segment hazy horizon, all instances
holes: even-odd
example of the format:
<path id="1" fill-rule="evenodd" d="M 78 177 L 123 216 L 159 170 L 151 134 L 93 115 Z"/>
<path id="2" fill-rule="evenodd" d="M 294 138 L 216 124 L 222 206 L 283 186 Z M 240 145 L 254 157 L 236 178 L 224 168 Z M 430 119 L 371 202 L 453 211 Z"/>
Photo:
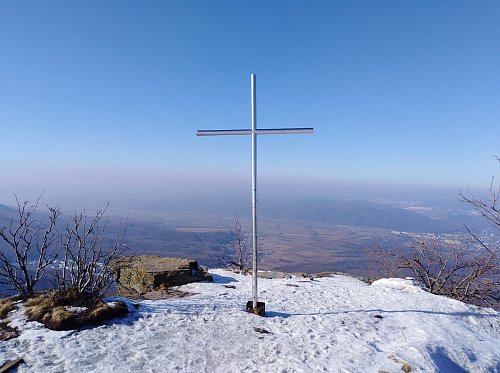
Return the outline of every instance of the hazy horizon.
<path id="1" fill-rule="evenodd" d="M 46 185 L 42 184 L 34 185 L 0 185 L 0 204 L 11 205 L 15 204 L 14 193 L 21 200 L 35 201 L 38 196 L 43 195 L 43 200 L 53 205 L 59 205 L 70 210 L 76 207 L 86 208 L 82 204 L 88 203 L 90 207 L 108 202 L 112 205 L 124 206 L 128 201 L 141 201 L 148 202 L 162 200 L 182 201 L 197 200 L 223 200 L 232 201 L 251 198 L 251 183 L 233 179 L 225 183 L 189 183 L 185 181 L 181 183 L 159 183 L 147 185 L 120 185 L 119 183 L 108 185 L 99 184 L 95 185 Z M 437 187 L 418 185 L 411 185 L 353 182 L 349 183 L 339 181 L 320 184 L 294 179 L 282 179 L 278 181 L 259 180 L 258 189 L 258 199 L 270 200 L 275 199 L 312 198 L 362 200 L 386 200 L 390 202 L 411 202 L 453 199 L 459 199 L 459 192 L 466 192 L 470 191 L 481 198 L 487 190 L 487 184 L 482 188 L 468 189 L 470 188 Z"/>

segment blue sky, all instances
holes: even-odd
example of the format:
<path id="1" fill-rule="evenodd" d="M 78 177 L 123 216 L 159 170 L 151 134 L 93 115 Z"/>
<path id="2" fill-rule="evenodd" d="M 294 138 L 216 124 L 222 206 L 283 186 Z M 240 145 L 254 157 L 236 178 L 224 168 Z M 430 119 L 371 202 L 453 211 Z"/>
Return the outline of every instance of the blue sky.
<path id="1" fill-rule="evenodd" d="M 0 189 L 14 192 L 26 184 L 37 190 L 61 187 L 126 191 L 145 191 L 154 184 L 159 190 L 194 191 L 204 187 L 208 193 L 250 183 L 250 137 L 196 138 L 195 129 L 240 128 L 250 127 L 250 73 L 257 73 L 258 127 L 304 126 L 316 128 L 314 135 L 263 136 L 259 137 L 259 182 L 276 188 L 300 185 L 324 190 L 350 184 L 368 188 L 375 184 L 445 187 L 457 191 L 469 187 L 486 187 L 498 166 L 493 155 L 500 155 L 500 3 L 496 1 L 157 1 L 1 1 L 0 6 L 0 158 L 2 162 Z"/>

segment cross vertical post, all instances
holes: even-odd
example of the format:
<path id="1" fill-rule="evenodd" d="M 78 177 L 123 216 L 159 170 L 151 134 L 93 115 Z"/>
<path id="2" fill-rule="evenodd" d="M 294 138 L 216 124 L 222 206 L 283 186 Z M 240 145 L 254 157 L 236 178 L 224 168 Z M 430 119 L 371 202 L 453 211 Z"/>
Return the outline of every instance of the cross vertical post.
<path id="1" fill-rule="evenodd" d="M 257 309 L 258 296 L 257 291 L 257 282 L 258 278 L 257 274 L 258 268 L 257 251 L 258 253 L 257 221 L 257 196 L 256 192 L 257 174 L 257 136 L 255 132 L 256 128 L 256 78 L 255 74 L 251 74 L 251 118 L 252 140 L 252 265 L 253 269 L 252 302 L 253 310 Z"/>
<path id="2" fill-rule="evenodd" d="M 251 312 L 259 315 L 264 316 L 265 312 L 265 308 L 264 303 L 258 301 L 257 275 L 258 269 L 258 245 L 257 222 L 257 135 L 264 134 L 290 134 L 311 133 L 315 132 L 313 128 L 283 128 L 257 129 L 256 86 L 256 75 L 251 73 L 251 129 L 217 130 L 199 130 L 195 133 L 198 136 L 242 135 L 251 135 L 252 165 L 252 257 L 253 271 L 252 275 L 253 279 L 252 283 L 252 301 L 247 303 L 247 311 L 250 303 L 252 306 Z"/>

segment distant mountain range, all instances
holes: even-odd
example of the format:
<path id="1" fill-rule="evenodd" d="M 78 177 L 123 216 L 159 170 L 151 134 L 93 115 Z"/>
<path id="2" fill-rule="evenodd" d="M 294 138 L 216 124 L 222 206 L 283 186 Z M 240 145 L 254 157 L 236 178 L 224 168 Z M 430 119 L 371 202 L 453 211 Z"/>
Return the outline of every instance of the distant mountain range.
<path id="1" fill-rule="evenodd" d="M 340 225 L 386 229 L 399 231 L 414 232 L 445 233 L 460 231 L 466 223 L 476 227 L 481 225 L 481 221 L 468 213 L 442 209 L 437 213 L 431 213 L 427 210 L 414 210 L 388 203 L 354 200 L 333 200 L 316 198 L 304 199 L 295 199 L 291 198 L 273 199 L 259 199 L 257 206 L 259 217 L 269 220 L 284 221 L 291 220 L 306 223 L 323 223 L 331 225 Z M 181 214 L 185 217 L 190 215 L 194 217 L 198 214 L 232 217 L 236 213 L 241 217 L 249 217 L 250 211 L 250 200 L 241 198 L 228 200 L 220 199 L 186 200 L 165 200 L 152 202 L 134 203 L 133 207 L 138 211 L 158 214 Z"/>
<path id="2" fill-rule="evenodd" d="M 335 201 L 314 199 L 316 200 L 299 200 L 290 204 L 275 203 L 268 201 L 262 204 L 261 211 L 262 215 L 270 218 L 285 219 L 341 225 L 387 229 L 391 230 L 411 232 L 450 233 L 461 229 L 460 225 L 453 222 L 435 219 L 407 209 L 395 207 L 386 204 L 364 201 Z"/>

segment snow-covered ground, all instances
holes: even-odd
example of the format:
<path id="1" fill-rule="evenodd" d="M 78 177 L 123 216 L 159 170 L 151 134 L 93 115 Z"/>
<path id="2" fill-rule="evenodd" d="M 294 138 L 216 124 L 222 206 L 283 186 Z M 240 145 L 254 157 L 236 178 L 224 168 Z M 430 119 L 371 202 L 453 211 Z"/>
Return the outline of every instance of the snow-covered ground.
<path id="1" fill-rule="evenodd" d="M 259 279 L 260 300 L 266 301 L 267 317 L 263 318 L 244 312 L 245 302 L 251 298 L 251 277 L 213 269 L 215 283 L 200 283 L 183 286 L 181 290 L 199 293 L 185 298 L 141 302 L 126 319 L 113 321 L 101 327 L 70 332 L 49 331 L 36 322 L 26 322 L 21 308 L 8 316 L 22 330 L 19 337 L 0 344 L 0 365 L 6 360 L 23 357 L 26 362 L 18 368 L 18 372 L 303 372 L 401 372 L 405 361 L 414 372 L 500 372 L 500 314 L 491 309 L 483 309 L 425 292 L 409 280 L 385 279 L 369 285 L 351 277 L 339 276 L 311 280 L 298 277 L 283 279 Z M 235 289 L 223 286 L 232 285 Z"/>

